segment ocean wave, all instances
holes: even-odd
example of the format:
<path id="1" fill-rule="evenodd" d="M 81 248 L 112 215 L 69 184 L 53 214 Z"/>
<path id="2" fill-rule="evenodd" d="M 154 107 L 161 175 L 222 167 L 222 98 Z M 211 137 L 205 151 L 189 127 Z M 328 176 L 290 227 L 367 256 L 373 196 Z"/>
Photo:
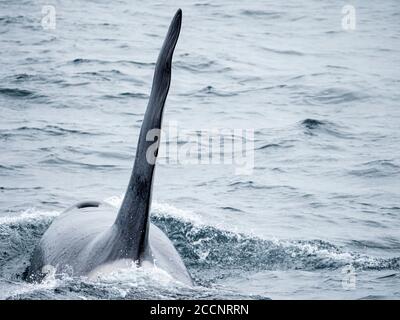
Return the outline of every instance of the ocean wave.
<path id="1" fill-rule="evenodd" d="M 12 280 L 20 279 L 29 262 L 30 255 L 40 237 L 45 231 L 52 220 L 60 212 L 52 211 L 42 211 L 32 208 L 16 215 L 0 216 L 0 278 L 4 278 Z"/>
<path id="2" fill-rule="evenodd" d="M 71 160 L 59 157 L 54 155 L 50 155 L 45 159 L 40 161 L 41 164 L 60 166 L 77 167 L 92 170 L 108 170 L 111 168 L 115 169 L 114 170 L 118 169 L 118 165 L 108 164 L 97 164 L 89 163 L 78 161 Z"/>
<path id="3" fill-rule="evenodd" d="M 4 130 L 0 130 L 0 137 L 9 138 L 16 136 L 26 136 L 31 138 L 35 134 L 44 134 L 52 136 L 76 135 L 96 135 L 96 133 L 92 132 L 74 129 L 70 129 L 54 125 L 47 125 L 43 127 L 32 127 L 24 126 L 13 129 Z"/>
<path id="4" fill-rule="evenodd" d="M 156 63 L 152 62 L 145 62 L 130 60 L 114 60 L 116 61 L 110 60 L 95 59 L 83 58 L 76 58 L 68 62 L 68 64 L 78 65 L 83 64 L 98 64 L 102 65 L 113 64 L 128 64 L 135 65 L 141 67 L 154 67 Z"/>
<path id="5" fill-rule="evenodd" d="M 165 231 L 173 241 L 189 267 L 198 269 L 205 268 L 231 269 L 248 271 L 301 269 L 309 271 L 325 269 L 339 269 L 349 265 L 359 270 L 400 270 L 400 257 L 390 258 L 378 258 L 347 251 L 337 246 L 322 240 L 267 240 L 243 234 L 227 231 L 208 225 L 197 226 L 192 223 L 178 220 L 173 217 L 159 216 L 155 215 L 153 219 L 155 223 Z"/>
<path id="6" fill-rule="evenodd" d="M 323 121 L 321 121 L 314 119 L 306 119 L 301 122 L 301 124 L 306 128 L 312 130 L 318 128 L 319 128 L 325 124 Z"/>
<path id="7" fill-rule="evenodd" d="M 133 155 L 120 152 L 112 151 L 107 151 L 95 150 L 79 147 L 67 146 L 69 147 L 65 147 L 65 150 L 72 153 L 81 155 L 90 156 L 96 155 L 100 157 L 101 158 L 113 159 L 124 160 L 131 160 Z"/>
<path id="8" fill-rule="evenodd" d="M 282 143 L 267 143 L 255 148 L 255 150 L 273 149 L 278 148 L 289 148 L 293 146 L 289 145 L 285 145 Z"/>
<path id="9" fill-rule="evenodd" d="M 44 96 L 33 91 L 28 90 L 24 89 L 14 88 L 0 88 L 0 95 L 2 95 L 14 98 L 34 99 L 37 98 L 44 97 Z"/>
<path id="10" fill-rule="evenodd" d="M 94 59 L 77 58 L 69 62 L 72 64 L 80 64 L 97 63 L 104 64 L 109 62 L 109 61 Z"/>
<path id="11" fill-rule="evenodd" d="M 53 218 L 59 215 L 59 211 L 46 211 L 38 210 L 34 208 L 30 208 L 18 214 L 10 216 L 0 216 L 0 227 L 9 227 L 13 229 L 19 226 L 29 225 L 34 224 L 39 224 L 43 222 L 47 223 Z"/>
<path id="12" fill-rule="evenodd" d="M 320 91 L 314 94 L 306 94 L 303 99 L 303 103 L 314 105 L 336 105 L 355 101 L 359 101 L 364 100 L 368 98 L 367 94 L 363 92 L 363 93 L 356 91 L 350 91 L 346 89 L 340 88 L 329 88 Z"/>
<path id="13" fill-rule="evenodd" d="M 271 48 L 263 47 L 263 50 L 278 54 L 284 55 L 299 56 L 303 56 L 304 54 L 304 53 L 299 51 L 293 50 L 287 50 L 275 49 Z"/>
<path id="14" fill-rule="evenodd" d="M 278 19 L 282 17 L 283 13 L 283 12 L 268 11 L 262 10 L 253 10 L 247 9 L 241 11 L 241 14 L 247 16 L 263 18 L 274 19 Z"/>
<path id="15" fill-rule="evenodd" d="M 346 132 L 344 128 L 330 121 L 320 120 L 308 118 L 300 122 L 300 126 L 304 129 L 304 133 L 312 136 L 320 134 L 326 134 L 331 135 L 337 138 L 347 139 L 351 139 L 353 138 L 352 134 Z"/>
<path id="16" fill-rule="evenodd" d="M 16 83 L 27 82 L 38 80 L 39 81 L 46 81 L 46 78 L 39 75 L 36 75 L 24 73 L 20 73 L 10 76 L 4 78 L 7 80 L 9 80 Z"/>
<path id="17" fill-rule="evenodd" d="M 210 85 L 198 90 L 181 94 L 181 96 L 205 97 L 209 96 L 222 97 L 229 97 L 236 96 L 240 93 L 239 92 L 233 91 L 227 92 L 229 91 L 223 91 L 219 89 L 214 88 L 214 87 Z"/>
<path id="18" fill-rule="evenodd" d="M 350 264 L 360 270 L 381 270 L 385 269 L 400 270 L 400 257 L 388 258 L 379 258 L 347 251 L 331 243 L 321 240 L 270 240 L 226 230 L 220 227 L 207 224 L 197 215 L 167 204 L 155 204 L 152 215 L 152 221 L 162 229 L 174 243 L 189 268 L 198 268 L 238 269 L 251 271 L 300 269 L 304 270 L 337 269 Z M 26 255 L 33 250 L 33 246 L 45 231 L 52 219 L 58 215 L 58 211 L 39 211 L 31 209 L 18 215 L 0 217 L 1 242 L 3 255 L 0 266 L 4 268 L 7 263 L 20 255 L 26 259 Z M 120 202 L 120 196 L 115 199 L 107 199 L 117 207 Z"/>
<path id="19" fill-rule="evenodd" d="M 34 187 L 2 187 L 1 185 L 0 190 L 3 191 L 12 191 L 29 190 L 40 190 L 44 188 L 38 186 Z"/>
<path id="20" fill-rule="evenodd" d="M 15 175 L 19 174 L 19 170 L 25 167 L 23 166 L 25 165 L 17 164 L 12 164 L 3 165 L 5 164 L 0 164 L 0 176 L 10 176 L 15 177 Z M 13 188 L 11 187 L 2 187 L 4 186 L 0 187 L 0 191 L 6 191 L 13 190 Z M 1 134 L 0 137 L 1 139 Z"/>
<path id="21" fill-rule="evenodd" d="M 400 165 L 396 164 L 394 160 L 375 160 L 366 162 L 357 165 L 357 169 L 352 169 L 348 171 L 348 173 L 355 176 L 371 178 L 382 177 L 391 177 L 400 174 Z"/>
<path id="22" fill-rule="evenodd" d="M 16 24 L 26 22 L 27 20 L 31 22 L 32 22 L 32 19 L 28 17 L 22 15 L 19 15 L 15 16 L 4 16 L 0 17 L 0 23 L 7 25 L 10 24 Z"/>
<path id="23" fill-rule="evenodd" d="M 231 276 L 244 271 L 254 272 L 282 270 L 301 270 L 305 271 L 326 270 L 337 270 L 350 265 L 357 270 L 389 270 L 400 271 L 400 257 L 388 258 L 374 257 L 349 251 L 324 240 L 289 240 L 265 239 L 231 231 L 207 223 L 196 214 L 164 203 L 155 203 L 152 213 L 152 222 L 161 228 L 173 242 L 197 283 L 209 287 L 205 292 L 203 287 L 187 288 L 174 280 L 167 274 L 161 270 L 146 271 L 139 268 L 121 270 L 90 280 L 84 277 L 79 279 L 60 274 L 61 279 L 51 279 L 46 283 L 37 286 L 20 282 L 21 276 L 28 264 L 30 255 L 38 241 L 55 217 L 60 213 L 56 211 L 41 211 L 30 209 L 17 215 L 0 217 L 0 279 L 7 279 L 12 282 L 17 281 L 11 295 L 14 298 L 30 297 L 49 298 L 47 295 L 56 293 L 60 295 L 73 292 L 86 298 L 104 298 L 104 290 L 116 298 L 138 297 L 149 298 L 154 296 L 156 292 L 162 292 L 167 297 L 176 296 L 182 289 L 187 296 L 211 294 L 209 290 L 213 280 Z M 106 201 L 118 207 L 121 201 L 121 197 L 111 197 Z M 234 294 L 218 291 L 217 295 Z M 54 292 L 55 287 L 58 292 Z"/>
<path id="24" fill-rule="evenodd" d="M 274 189 L 278 188 L 281 189 L 296 190 L 296 188 L 290 186 L 282 185 L 265 185 L 259 184 L 251 180 L 246 180 L 248 181 L 239 181 L 233 182 L 229 184 L 229 187 L 234 187 L 232 188 L 236 190 L 239 189 L 266 189 L 266 190 L 270 189 Z"/>
<path id="25" fill-rule="evenodd" d="M 148 94 L 140 93 L 128 92 L 124 92 L 116 95 L 105 95 L 104 98 L 107 99 L 122 99 L 129 98 L 146 99 L 146 101 L 149 97 L 149 95 Z"/>
<path id="26" fill-rule="evenodd" d="M 219 65 L 216 61 L 210 60 L 206 60 L 206 59 L 202 57 L 198 57 L 195 59 L 188 60 L 188 59 L 183 60 L 179 60 L 175 62 L 174 67 L 185 70 L 191 72 L 201 73 L 202 72 L 208 72 L 206 73 L 213 72 L 218 73 L 231 71 L 232 69 L 230 67 L 226 67 Z M 204 63 L 200 61 L 205 60 Z"/>
<path id="27" fill-rule="evenodd" d="M 0 165 L 0 171 L 2 170 L 13 171 L 14 169 L 12 166 Z"/>

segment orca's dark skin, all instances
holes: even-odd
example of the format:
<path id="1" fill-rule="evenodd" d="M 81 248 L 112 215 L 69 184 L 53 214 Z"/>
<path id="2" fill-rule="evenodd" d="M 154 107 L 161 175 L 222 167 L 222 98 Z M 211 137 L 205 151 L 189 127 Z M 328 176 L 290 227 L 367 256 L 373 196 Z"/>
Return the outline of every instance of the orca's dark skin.
<path id="1" fill-rule="evenodd" d="M 170 85 L 172 56 L 179 36 L 183 12 L 179 9 L 173 18 L 158 58 L 155 69 L 151 93 L 142 125 L 137 148 L 134 166 L 126 193 L 119 210 L 101 201 L 87 201 L 79 203 L 68 209 L 55 219 L 42 237 L 31 258 L 31 263 L 25 274 L 27 281 L 37 281 L 41 279 L 48 268 L 52 266 L 58 273 L 66 269 L 72 271 L 74 275 L 86 275 L 90 277 L 99 274 L 112 271 L 118 268 L 131 266 L 133 262 L 143 267 L 158 268 L 162 269 L 178 280 L 189 285 L 193 284 L 191 278 L 174 246 L 164 233 L 157 227 L 151 223 L 149 219 L 155 163 L 160 136 L 156 139 L 146 139 L 147 134 L 153 129 L 161 129 L 163 111 Z M 155 151 L 149 162 L 148 150 Z"/>

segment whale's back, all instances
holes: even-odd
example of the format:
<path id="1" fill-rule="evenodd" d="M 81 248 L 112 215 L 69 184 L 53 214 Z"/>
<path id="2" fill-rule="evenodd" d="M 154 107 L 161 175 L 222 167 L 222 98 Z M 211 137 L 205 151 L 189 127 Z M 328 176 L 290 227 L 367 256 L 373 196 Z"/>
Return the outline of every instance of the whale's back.
<path id="1" fill-rule="evenodd" d="M 91 206 L 79 208 L 80 203 L 66 210 L 55 219 L 44 234 L 34 252 L 29 272 L 33 274 L 40 272 L 43 266 L 50 265 L 57 268 L 58 273 L 64 269 L 71 269 L 75 273 L 81 274 L 86 270 L 81 270 L 83 255 L 85 249 L 97 238 L 108 230 L 113 225 L 117 213 L 117 209 L 105 203 L 101 203 L 97 206 Z"/>
<path id="2" fill-rule="evenodd" d="M 59 215 L 52 223 L 43 236 L 34 253 L 34 259 L 29 269 L 29 276 L 39 277 L 43 276 L 42 271 L 43 267 L 50 266 L 55 269 L 57 273 L 64 272 L 74 275 L 88 275 L 99 270 L 104 270 L 100 267 L 119 260 L 129 259 L 134 263 L 133 257 L 121 257 L 117 259 L 110 259 L 110 255 L 117 250 L 115 246 L 119 242 L 114 240 L 119 236 L 114 224 L 118 209 L 103 202 L 87 201 L 76 204 Z M 192 284 L 192 280 L 183 262 L 171 241 L 157 226 L 150 224 L 149 233 L 149 241 L 147 250 L 143 253 L 139 262 L 144 267 L 156 267 L 164 270 L 173 277 L 188 285 Z"/>

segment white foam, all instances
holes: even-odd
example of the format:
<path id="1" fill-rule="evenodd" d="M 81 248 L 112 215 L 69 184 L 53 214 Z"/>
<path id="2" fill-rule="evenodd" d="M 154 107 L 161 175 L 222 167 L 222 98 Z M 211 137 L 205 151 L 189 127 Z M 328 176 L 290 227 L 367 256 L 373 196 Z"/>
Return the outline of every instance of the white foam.
<path id="1" fill-rule="evenodd" d="M 61 213 L 58 211 L 44 211 L 38 210 L 35 208 L 29 208 L 31 209 L 27 209 L 19 214 L 11 216 L 4 216 L 0 217 L 0 225 L 14 224 L 26 221 L 30 221 L 41 220 L 45 218 L 53 218 L 59 215 Z"/>
<path id="2" fill-rule="evenodd" d="M 167 272 L 155 266 L 149 267 L 136 266 L 133 262 L 129 267 L 116 268 L 115 271 L 102 273 L 98 272 L 95 277 L 86 277 L 86 281 L 99 285 L 118 285 L 118 290 L 127 290 L 139 287 L 146 287 L 150 284 L 151 285 L 169 287 L 181 284 L 176 280 Z"/>
<path id="3" fill-rule="evenodd" d="M 180 209 L 172 205 L 166 203 L 162 203 L 154 202 L 152 205 L 152 214 L 161 217 L 174 217 L 182 221 L 192 222 L 193 224 L 202 225 L 204 224 L 199 214 L 192 211 Z M 117 208 L 119 208 L 122 202 L 123 197 L 119 196 L 113 196 L 105 199 L 103 201 Z"/>
<path id="4" fill-rule="evenodd" d="M 49 291 L 53 290 L 61 285 L 63 281 L 62 279 L 58 279 L 53 275 L 46 277 L 39 283 L 17 282 L 13 283 L 16 285 L 13 288 L 12 292 L 8 292 L 8 293 L 5 297 L 9 297 L 28 294 L 36 291 L 43 290 Z"/>
<path id="5" fill-rule="evenodd" d="M 199 214 L 198 214 L 193 211 L 185 210 L 177 208 L 175 206 L 165 203 L 154 203 L 152 206 L 152 212 L 158 216 L 162 217 L 166 217 L 171 216 L 177 218 L 182 221 L 190 222 L 196 225 L 204 225 L 204 223 Z"/>

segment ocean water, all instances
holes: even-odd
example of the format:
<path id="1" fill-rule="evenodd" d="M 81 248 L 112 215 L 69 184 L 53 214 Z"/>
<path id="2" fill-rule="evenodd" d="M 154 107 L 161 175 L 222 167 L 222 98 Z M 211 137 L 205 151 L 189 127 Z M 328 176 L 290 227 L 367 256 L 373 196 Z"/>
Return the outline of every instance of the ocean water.
<path id="1" fill-rule="evenodd" d="M 343 8 L 348 1 L 157 1 L 150 4 L 142 1 L 66 1 L 0 0 L 0 299 L 189 299 L 193 298 L 278 299 L 380 299 L 400 297 L 400 8 L 398 1 L 352 1 L 356 19 L 355 30 L 343 28 Z M 140 269 L 122 270 L 94 281 L 65 275 L 50 277 L 40 284 L 27 284 L 21 278 L 33 249 L 53 219 L 67 207 L 81 199 L 100 199 L 118 205 L 128 182 L 141 123 L 149 95 L 155 61 L 172 16 L 179 7 L 183 10 L 182 30 L 174 55 L 171 87 L 165 108 L 164 123 L 172 122 L 194 134 L 203 128 L 254 129 L 254 169 L 252 175 L 238 175 L 231 165 L 186 165 L 159 163 L 154 184 L 152 220 L 167 233 L 181 255 L 196 284 L 193 288 L 185 287 L 160 270 L 148 273 Z M 56 15 L 55 29 L 48 29 L 42 10 L 44 5 L 53 5 Z"/>

